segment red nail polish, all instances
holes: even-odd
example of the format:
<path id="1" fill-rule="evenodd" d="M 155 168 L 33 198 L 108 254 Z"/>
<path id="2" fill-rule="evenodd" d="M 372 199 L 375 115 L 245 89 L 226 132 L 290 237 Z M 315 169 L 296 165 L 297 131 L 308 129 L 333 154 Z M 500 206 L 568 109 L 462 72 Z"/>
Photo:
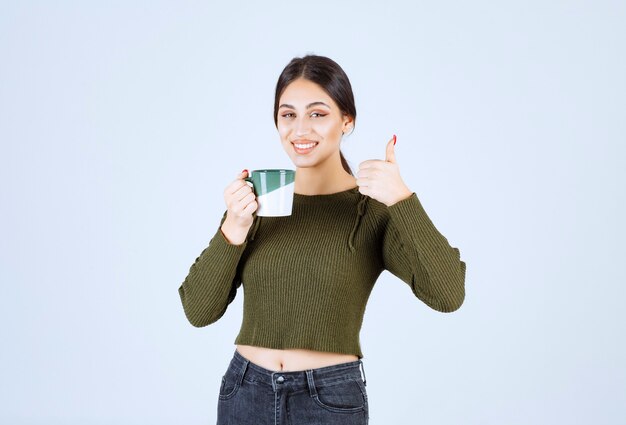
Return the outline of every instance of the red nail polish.
<path id="1" fill-rule="evenodd" d="M 245 169 L 241 172 L 243 173 L 248 171 L 249 170 Z"/>
<path id="2" fill-rule="evenodd" d="M 394 146 L 396 143 L 396 136 L 394 133 L 393 137 L 394 141 Z"/>

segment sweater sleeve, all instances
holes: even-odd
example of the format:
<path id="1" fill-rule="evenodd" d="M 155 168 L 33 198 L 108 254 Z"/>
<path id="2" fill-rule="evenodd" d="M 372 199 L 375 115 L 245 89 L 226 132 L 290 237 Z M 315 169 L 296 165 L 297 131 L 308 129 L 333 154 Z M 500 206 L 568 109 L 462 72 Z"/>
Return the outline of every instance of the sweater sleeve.
<path id="1" fill-rule="evenodd" d="M 247 244 L 248 238 L 240 245 L 231 244 L 225 237 L 221 230 L 221 226 L 227 217 L 225 212 L 217 231 L 210 241 L 208 246 L 204 249 L 191 266 L 188 274 L 178 289 L 179 294 L 186 317 L 191 324 L 196 327 L 203 327 L 215 322 L 222 317 L 228 306 L 234 299 L 241 283 L 238 264 Z"/>
<path id="2" fill-rule="evenodd" d="M 414 191 L 412 195 L 388 207 L 389 220 L 383 238 L 383 257 L 384 267 L 409 285 L 416 297 L 435 310 L 442 312 L 451 312 L 457 310 L 463 303 L 465 296 L 465 263 L 461 261 L 459 249 L 450 246 L 447 240 L 436 228 L 426 213 Z"/>

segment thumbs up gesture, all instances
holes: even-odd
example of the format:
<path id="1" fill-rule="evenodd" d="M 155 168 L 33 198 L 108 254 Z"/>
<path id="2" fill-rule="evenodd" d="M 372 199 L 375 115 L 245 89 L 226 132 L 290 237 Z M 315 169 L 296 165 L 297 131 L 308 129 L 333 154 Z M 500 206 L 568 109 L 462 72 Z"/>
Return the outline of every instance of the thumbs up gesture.
<path id="1" fill-rule="evenodd" d="M 369 196 L 386 205 L 390 206 L 401 200 L 408 198 L 413 192 L 409 189 L 401 178 L 398 165 L 396 161 L 394 148 L 395 148 L 396 138 L 395 134 L 387 144 L 385 160 L 367 160 L 359 164 L 359 169 L 356 182 L 359 188 L 360 193 Z"/>

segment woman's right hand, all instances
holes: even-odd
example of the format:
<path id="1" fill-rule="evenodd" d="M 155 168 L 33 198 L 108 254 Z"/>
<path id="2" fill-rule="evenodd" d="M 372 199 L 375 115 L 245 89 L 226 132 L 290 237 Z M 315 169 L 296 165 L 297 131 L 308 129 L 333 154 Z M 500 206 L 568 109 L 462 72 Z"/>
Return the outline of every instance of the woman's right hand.
<path id="1" fill-rule="evenodd" d="M 221 227 L 222 232 L 228 241 L 232 244 L 238 245 L 244 242 L 248 232 L 253 223 L 253 213 L 257 210 L 258 206 L 254 192 L 244 179 L 248 175 L 248 170 L 243 170 L 234 181 L 229 184 L 224 191 L 224 198 L 227 208 L 227 216 Z"/>

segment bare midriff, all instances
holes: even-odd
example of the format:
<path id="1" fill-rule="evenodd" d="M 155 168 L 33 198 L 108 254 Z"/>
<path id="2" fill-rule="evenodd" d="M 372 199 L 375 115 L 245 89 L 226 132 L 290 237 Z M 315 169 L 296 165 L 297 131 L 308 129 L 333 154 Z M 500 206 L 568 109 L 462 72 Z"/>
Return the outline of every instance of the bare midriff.
<path id="1" fill-rule="evenodd" d="M 301 371 L 355 361 L 358 360 L 358 356 L 350 354 L 324 352 L 305 349 L 275 349 L 246 345 L 237 345 L 237 350 L 240 354 L 253 363 L 273 371 Z"/>

